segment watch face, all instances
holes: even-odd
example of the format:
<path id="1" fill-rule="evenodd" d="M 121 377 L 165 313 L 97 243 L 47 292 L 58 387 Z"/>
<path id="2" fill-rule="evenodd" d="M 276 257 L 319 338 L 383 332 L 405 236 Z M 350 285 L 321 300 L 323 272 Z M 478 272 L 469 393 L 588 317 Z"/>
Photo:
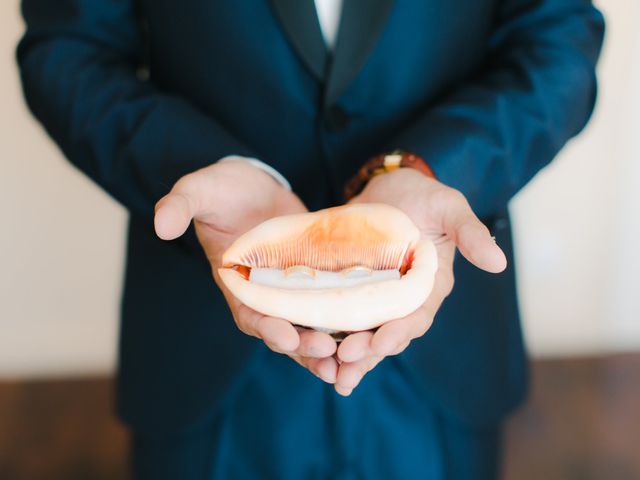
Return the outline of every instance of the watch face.
<path id="1" fill-rule="evenodd" d="M 395 154 L 386 155 L 384 158 L 384 168 L 388 171 L 393 170 L 399 168 L 403 158 L 403 154 L 399 153 L 393 153 Z"/>
<path id="2" fill-rule="evenodd" d="M 398 149 L 390 153 L 378 155 L 372 158 L 364 164 L 362 168 L 350 180 L 344 187 L 344 199 L 349 200 L 359 193 L 371 178 L 382 173 L 390 172 L 402 167 L 406 167 L 415 169 L 432 178 L 436 178 L 433 172 L 427 163 L 419 156 L 411 152 L 404 151 Z"/>

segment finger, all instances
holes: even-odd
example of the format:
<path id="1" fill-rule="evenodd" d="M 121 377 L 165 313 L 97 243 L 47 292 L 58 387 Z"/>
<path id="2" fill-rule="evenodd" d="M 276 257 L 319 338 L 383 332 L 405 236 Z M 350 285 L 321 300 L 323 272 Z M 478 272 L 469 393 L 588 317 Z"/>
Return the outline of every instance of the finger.
<path id="1" fill-rule="evenodd" d="M 476 217 L 464 196 L 456 191 L 451 191 L 455 193 L 449 194 L 449 202 L 444 212 L 443 227 L 446 234 L 453 240 L 464 257 L 477 267 L 492 273 L 499 273 L 506 268 L 507 262 L 503 251 L 498 247 L 486 226 Z"/>
<path id="2" fill-rule="evenodd" d="M 439 249 L 440 265 L 435 276 L 433 288 L 424 304 L 420 306 L 417 310 L 402 318 L 390 321 L 380 326 L 371 339 L 371 350 L 374 355 L 383 356 L 397 355 L 406 349 L 410 341 L 420 337 L 426 333 L 432 325 L 436 314 L 445 298 L 449 295 L 452 290 L 454 281 L 453 272 L 449 266 L 453 259 L 455 249 L 449 241 L 449 246 L 443 244 Z"/>
<path id="3" fill-rule="evenodd" d="M 343 391 L 351 391 L 356 388 L 366 374 L 371 370 L 381 361 L 383 357 L 370 356 L 359 361 L 350 363 L 342 363 L 338 371 L 335 385 Z M 339 394 L 341 392 L 337 390 Z"/>
<path id="4" fill-rule="evenodd" d="M 289 322 L 283 319 L 264 315 L 241 303 L 231 295 L 227 289 L 223 289 L 223 293 L 229 304 L 236 307 L 231 309 L 234 311 L 234 319 L 239 329 L 245 334 L 262 339 L 270 349 L 280 353 L 288 353 L 293 352 L 300 346 L 300 337 L 295 327 Z"/>
<path id="5" fill-rule="evenodd" d="M 267 316 L 256 311 L 246 305 L 241 303 L 224 285 L 219 284 L 223 294 L 233 313 L 233 317 L 239 330 L 248 335 L 262 339 L 267 345 L 272 350 L 279 353 L 290 353 L 295 351 L 300 346 L 300 337 L 295 327 L 289 322 L 283 319 Z"/>
<path id="6" fill-rule="evenodd" d="M 274 346 L 281 351 L 286 352 L 293 352 L 299 347 L 300 339 L 298 333 L 292 325 L 287 321 L 283 319 L 265 316 L 263 316 L 256 321 L 254 328 L 258 337 L 262 339 L 267 343 Z"/>
<path id="7" fill-rule="evenodd" d="M 343 387 L 339 385 L 335 384 L 337 385 L 334 385 L 335 391 L 342 396 L 347 397 L 348 395 L 349 397 L 352 392 L 352 389 Z"/>
<path id="8" fill-rule="evenodd" d="M 433 286 L 426 303 L 427 313 L 432 313 L 434 316 L 442 302 L 449 295 L 453 289 L 455 280 L 453 269 L 452 267 L 456 249 L 455 245 L 450 240 L 438 247 L 438 268 L 435 275 Z"/>
<path id="9" fill-rule="evenodd" d="M 433 308 L 429 298 L 426 303 L 412 313 L 402 318 L 390 321 L 382 325 L 375 333 L 371 341 L 371 349 L 374 355 L 379 356 L 387 356 L 391 355 L 398 350 L 400 346 L 410 341 L 423 335 L 430 328 L 433 318 L 431 311 Z"/>
<path id="10" fill-rule="evenodd" d="M 169 193 L 159 200 L 155 207 L 155 211 L 154 224 L 157 235 L 164 240 L 171 240 L 180 236 L 185 232 L 193 218 L 197 216 L 200 203 L 198 200 L 200 194 L 207 189 L 202 189 L 202 176 L 198 171 L 184 176 L 178 180 Z"/>
<path id="11" fill-rule="evenodd" d="M 156 204 L 154 222 L 155 232 L 162 240 L 172 240 L 182 235 L 188 227 L 195 213 L 194 202 L 185 193 L 172 192 L 164 197 Z"/>
<path id="12" fill-rule="evenodd" d="M 504 271 L 507 265 L 506 255 L 495 242 L 488 229 L 478 221 L 472 221 L 470 220 L 457 228 L 455 236 L 456 240 L 456 244 L 464 257 L 476 266 L 491 273 L 498 273 Z"/>
<path id="13" fill-rule="evenodd" d="M 269 317 L 259 313 L 245 305 L 239 305 L 234 318 L 239 329 L 244 333 L 261 339 L 273 350 L 279 352 L 293 352 L 298 348 L 300 340 L 298 333 L 293 326 L 287 321 L 283 319 L 273 317 Z"/>
<path id="14" fill-rule="evenodd" d="M 337 350 L 337 354 L 341 362 L 355 362 L 360 360 L 371 354 L 370 343 L 374 333 L 370 331 L 365 331 L 348 335 L 340 344 Z"/>
<path id="15" fill-rule="evenodd" d="M 338 385 L 345 389 L 355 389 L 361 381 L 363 377 L 377 365 L 384 357 L 373 356 L 369 356 L 356 362 L 346 363 L 341 364 L 338 370 L 338 374 L 336 380 L 336 385 Z"/>
<path id="16" fill-rule="evenodd" d="M 336 351 L 337 347 L 337 343 L 331 336 L 326 333 L 298 327 L 297 330 L 300 340 L 299 345 L 295 351 L 296 354 L 304 357 L 323 358 L 332 356 Z"/>
<path id="17" fill-rule="evenodd" d="M 275 353 L 288 355 L 291 353 L 280 349 L 279 347 L 267 341 L 264 341 L 265 345 L 273 352 Z"/>
<path id="18" fill-rule="evenodd" d="M 316 376 L 327 383 L 334 384 L 336 380 L 338 369 L 338 365 L 334 357 L 318 358 L 301 357 L 295 354 L 288 354 L 292 359 L 302 366 L 307 369 Z"/>
<path id="19" fill-rule="evenodd" d="M 334 384 L 336 380 L 338 372 L 338 365 L 336 360 L 332 357 L 320 358 L 322 359 L 313 358 L 309 358 L 308 363 L 308 368 L 321 379 L 327 383 Z"/>
<path id="20" fill-rule="evenodd" d="M 409 344 L 410 346 L 411 341 L 407 341 L 403 343 L 402 343 L 394 350 L 389 354 L 391 355 L 398 355 L 408 348 Z"/>

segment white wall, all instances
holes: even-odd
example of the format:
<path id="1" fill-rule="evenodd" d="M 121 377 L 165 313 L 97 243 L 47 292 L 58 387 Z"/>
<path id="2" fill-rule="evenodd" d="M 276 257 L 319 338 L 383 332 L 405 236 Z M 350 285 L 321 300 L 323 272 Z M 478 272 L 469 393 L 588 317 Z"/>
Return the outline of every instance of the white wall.
<path id="1" fill-rule="evenodd" d="M 24 107 L 15 66 L 14 49 L 22 30 L 17 1 L 4 1 L 0 2 L 0 317 L 0 376 L 104 371 L 113 369 L 117 329 L 117 315 L 123 260 L 125 212 L 66 162 Z"/>
<path id="2" fill-rule="evenodd" d="M 640 206 L 640 32 L 637 25 L 640 4 L 631 0 L 607 0 L 601 4 L 608 18 L 607 40 L 600 68 L 601 91 L 597 111 L 587 131 L 567 148 L 552 166 L 543 172 L 512 203 L 516 217 L 519 284 L 527 340 L 534 355 L 550 355 L 640 349 L 640 304 L 637 300 L 640 266 L 637 240 L 640 236 L 640 216 L 633 206 Z M 0 232 L 0 377 L 106 372 L 113 369 L 117 335 L 117 316 L 123 266 L 125 211 L 69 165 L 25 110 L 19 88 L 13 50 L 22 28 L 16 0 L 0 2 Z"/>
<path id="3" fill-rule="evenodd" d="M 640 2 L 628 0 L 605 0 L 598 3 L 607 20 L 606 38 L 599 68 L 599 96 L 596 111 L 586 130 L 566 148 L 552 164 L 535 178 L 511 203 L 516 227 L 520 300 L 527 340 L 532 352 L 539 355 L 558 355 L 640 349 L 640 250 L 637 245 L 640 234 L 640 62 Z"/>

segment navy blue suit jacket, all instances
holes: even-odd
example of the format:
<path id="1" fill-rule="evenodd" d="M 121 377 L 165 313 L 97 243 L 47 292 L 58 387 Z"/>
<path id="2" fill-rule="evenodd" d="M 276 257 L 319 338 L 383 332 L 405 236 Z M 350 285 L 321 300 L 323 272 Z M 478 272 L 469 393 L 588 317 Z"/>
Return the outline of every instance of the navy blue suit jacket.
<path id="1" fill-rule="evenodd" d="M 426 158 L 441 181 L 462 191 L 506 251 L 511 265 L 504 275 L 486 275 L 459 258 L 455 264 L 456 285 L 429 332 L 402 356 L 417 382 L 437 406 L 462 420 L 478 424 L 494 422 L 523 396 L 526 370 L 517 310 L 507 202 L 586 123 L 593 107 L 596 91 L 594 68 L 603 36 L 603 17 L 585 0 L 346 0 L 335 53 L 329 56 L 323 44 L 312 0 L 23 0 L 27 30 L 17 52 L 27 104 L 70 160 L 131 212 L 122 319 L 118 399 L 121 415 L 138 430 L 168 430 L 191 424 L 214 407 L 259 343 L 237 331 L 193 234 L 169 243 L 157 239 L 152 228 L 153 205 L 179 177 L 229 154 L 256 156 L 285 174 L 310 210 L 340 203 L 343 184 L 369 156 L 397 147 L 413 151 Z"/>

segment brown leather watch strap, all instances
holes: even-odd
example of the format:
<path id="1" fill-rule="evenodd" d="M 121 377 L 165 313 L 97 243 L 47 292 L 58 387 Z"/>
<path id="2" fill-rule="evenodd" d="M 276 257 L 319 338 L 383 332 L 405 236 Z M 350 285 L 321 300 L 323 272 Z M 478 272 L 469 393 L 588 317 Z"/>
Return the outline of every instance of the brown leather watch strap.
<path id="1" fill-rule="evenodd" d="M 436 178 L 434 172 L 424 159 L 414 153 L 397 150 L 396 151 L 375 156 L 366 162 L 350 180 L 346 184 L 344 190 L 344 196 L 347 201 L 354 197 L 362 191 L 369 180 L 379 174 L 389 172 L 401 168 L 413 168 L 432 178 Z"/>

